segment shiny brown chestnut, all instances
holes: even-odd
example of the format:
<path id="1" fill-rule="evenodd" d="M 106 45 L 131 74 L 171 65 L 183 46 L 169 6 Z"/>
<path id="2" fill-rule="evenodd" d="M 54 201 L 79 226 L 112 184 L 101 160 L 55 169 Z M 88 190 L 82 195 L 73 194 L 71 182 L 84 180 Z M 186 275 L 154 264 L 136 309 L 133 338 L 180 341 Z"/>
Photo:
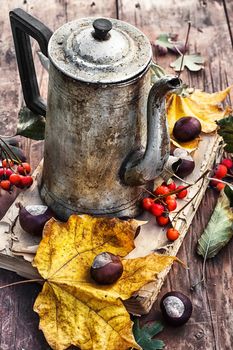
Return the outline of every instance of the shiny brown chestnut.
<path id="1" fill-rule="evenodd" d="M 190 158 L 187 158 L 181 159 L 181 163 L 178 165 L 177 169 L 173 169 L 176 175 L 180 177 L 181 178 L 183 178 L 191 174 L 193 171 L 195 167 L 195 163 L 191 156 Z"/>
<path id="2" fill-rule="evenodd" d="M 108 252 L 102 252 L 96 256 L 93 262 L 90 270 L 91 276 L 98 284 L 111 284 L 117 281 L 121 276 L 123 272 L 123 266 L 120 257 Z"/>
<path id="3" fill-rule="evenodd" d="M 25 207 L 21 206 L 19 212 L 19 221 L 20 225 L 23 229 L 23 230 L 32 235 L 38 236 L 42 235 L 42 233 L 45 223 L 54 216 L 54 214 L 51 209 L 44 205 L 29 205 Z"/>
<path id="4" fill-rule="evenodd" d="M 183 117 L 177 120 L 174 126 L 173 131 L 173 135 L 177 141 L 183 142 L 187 142 L 195 139 L 201 132 L 201 125 L 200 121 L 196 118 L 191 116 L 186 116 L 188 117 Z"/>
<path id="5" fill-rule="evenodd" d="M 187 296 L 180 292 L 175 291 L 171 291 L 171 292 L 166 293 L 161 300 L 160 305 L 161 310 L 164 318 L 166 322 L 173 326 L 179 326 L 184 324 L 188 321 L 191 316 L 192 312 L 192 305 L 191 301 Z"/>

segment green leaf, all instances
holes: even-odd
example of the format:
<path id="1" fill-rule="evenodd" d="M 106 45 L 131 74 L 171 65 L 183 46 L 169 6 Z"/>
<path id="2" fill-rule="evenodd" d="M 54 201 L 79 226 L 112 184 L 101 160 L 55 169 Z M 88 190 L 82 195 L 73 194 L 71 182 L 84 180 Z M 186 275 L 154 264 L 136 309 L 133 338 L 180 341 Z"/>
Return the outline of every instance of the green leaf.
<path id="1" fill-rule="evenodd" d="M 217 125 L 219 126 L 218 133 L 223 139 L 226 145 L 224 147 L 227 152 L 232 153 L 233 153 L 233 116 L 229 116 L 227 117 L 222 119 L 218 121 L 216 121 Z"/>
<path id="2" fill-rule="evenodd" d="M 155 42 L 155 44 L 160 46 L 173 49 L 174 47 L 174 43 L 171 42 L 171 40 L 170 36 L 166 33 L 161 33 L 163 34 L 160 34 Z"/>
<path id="3" fill-rule="evenodd" d="M 19 113 L 19 117 L 17 129 L 17 133 L 15 134 L 20 135 L 31 139 L 38 140 L 43 140 L 44 138 L 45 126 L 45 118 L 42 116 L 35 114 L 28 109 L 27 107 L 23 107 L 20 111 Z"/>
<path id="4" fill-rule="evenodd" d="M 195 72 L 200 70 L 205 67 L 203 66 L 204 60 L 205 59 L 198 54 L 192 54 L 190 55 L 184 55 L 183 63 L 181 68 L 182 56 L 181 56 L 176 60 L 169 65 L 176 71 L 183 71 L 186 66 L 190 71 L 194 71 Z"/>
<path id="5" fill-rule="evenodd" d="M 233 235 L 233 213 L 229 206 L 229 201 L 227 197 L 223 191 L 220 196 L 214 211 L 206 228 L 198 241 L 197 253 L 202 256 L 206 259 L 214 257 L 230 240 Z"/>
<path id="6" fill-rule="evenodd" d="M 230 204 L 230 207 L 233 207 L 233 188 L 228 185 L 226 185 L 224 189 L 224 191 L 229 200 Z"/>
<path id="7" fill-rule="evenodd" d="M 163 341 L 155 339 L 151 339 L 163 330 L 163 326 L 162 324 L 158 322 L 154 322 L 153 324 L 147 324 L 140 328 L 138 319 L 136 319 L 133 327 L 133 331 L 136 342 L 141 346 L 143 350 L 156 350 L 163 349 L 165 345 Z"/>

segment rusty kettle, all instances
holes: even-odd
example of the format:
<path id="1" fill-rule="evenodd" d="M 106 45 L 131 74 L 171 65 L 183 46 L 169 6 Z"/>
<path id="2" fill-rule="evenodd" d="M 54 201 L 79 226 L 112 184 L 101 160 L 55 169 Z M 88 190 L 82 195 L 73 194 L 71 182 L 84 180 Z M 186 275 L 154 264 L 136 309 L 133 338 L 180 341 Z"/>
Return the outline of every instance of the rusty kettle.
<path id="1" fill-rule="evenodd" d="M 126 216 L 136 216 L 139 212 L 138 203 L 144 186 L 160 174 L 169 154 L 169 141 L 164 104 L 164 100 L 166 93 L 178 88 L 181 82 L 178 78 L 164 76 L 150 88 L 150 67 L 152 54 L 150 42 L 144 34 L 132 25 L 116 19 L 98 19 L 88 18 L 72 21 L 57 29 L 54 34 L 44 25 L 21 9 L 15 9 L 10 16 L 20 76 L 26 105 L 34 112 L 46 116 L 45 150 L 42 186 L 40 192 L 43 199 L 56 213 L 61 219 L 67 219 L 71 213 L 85 213 L 97 215 Z M 48 57 L 50 62 L 48 96 L 47 107 L 40 96 L 33 61 L 29 35 L 38 41 L 42 53 Z"/>

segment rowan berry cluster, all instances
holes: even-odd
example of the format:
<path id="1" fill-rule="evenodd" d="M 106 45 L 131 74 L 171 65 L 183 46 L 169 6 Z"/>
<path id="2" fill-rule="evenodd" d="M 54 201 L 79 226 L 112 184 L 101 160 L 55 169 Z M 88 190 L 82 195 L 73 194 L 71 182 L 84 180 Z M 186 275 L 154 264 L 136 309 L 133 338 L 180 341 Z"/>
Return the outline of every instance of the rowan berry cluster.
<path id="1" fill-rule="evenodd" d="M 25 162 L 17 162 L 11 159 L 3 159 L 0 168 L 0 188 L 6 191 L 11 191 L 13 187 L 14 186 L 18 188 L 24 189 L 29 187 L 33 184 L 33 179 L 31 175 L 30 177 L 31 168 L 30 164 L 29 164 Z"/>
<path id="2" fill-rule="evenodd" d="M 216 166 L 214 170 L 214 174 L 213 178 L 217 180 L 212 180 L 211 183 L 210 181 L 211 186 L 215 187 L 218 191 L 221 191 L 225 186 L 225 184 L 221 182 L 217 181 L 220 180 L 221 180 L 227 176 L 228 171 L 232 169 L 233 167 L 233 163 L 231 159 L 227 158 L 223 159 L 222 159 L 221 163 Z"/>
<path id="3" fill-rule="evenodd" d="M 142 207 L 156 217 L 156 221 L 159 226 L 165 226 L 170 223 L 169 216 L 169 212 L 174 211 L 177 207 L 177 199 L 182 199 L 186 197 L 188 192 L 185 186 L 181 185 L 177 187 L 174 181 L 169 183 L 164 183 L 156 188 L 153 192 L 153 197 L 147 197 L 142 200 Z M 167 238 L 172 241 L 176 240 L 179 236 L 179 232 L 173 228 L 169 228 L 167 231 Z"/>

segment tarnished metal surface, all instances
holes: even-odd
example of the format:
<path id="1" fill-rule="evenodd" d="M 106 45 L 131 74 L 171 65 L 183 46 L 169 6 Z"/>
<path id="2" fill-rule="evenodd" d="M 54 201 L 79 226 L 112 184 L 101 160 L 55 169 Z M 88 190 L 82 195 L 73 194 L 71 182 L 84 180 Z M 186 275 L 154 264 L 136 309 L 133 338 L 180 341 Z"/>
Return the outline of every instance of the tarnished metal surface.
<path id="1" fill-rule="evenodd" d="M 96 18 L 86 18 L 70 22 L 59 28 L 53 35 L 50 40 L 48 49 L 49 57 L 55 66 L 65 74 L 80 81 L 95 83 L 116 83 L 128 80 L 136 76 L 144 71 L 150 62 L 152 55 L 151 45 L 148 39 L 143 33 L 133 26 L 125 22 L 114 19 L 109 19 L 112 23 L 113 28 L 110 30 L 108 40 L 97 40 L 94 35 L 93 22 Z"/>
<path id="2" fill-rule="evenodd" d="M 169 136 L 166 116 L 165 111 L 165 97 L 167 93 L 180 87 L 181 83 L 180 79 L 173 76 L 164 76 L 154 84 L 151 89 L 149 95 L 147 107 L 147 141 L 146 150 L 142 152 L 134 152 L 129 159 L 126 165 L 123 177 L 126 184 L 132 186 L 138 186 L 144 184 L 160 175 L 169 155 L 170 140 Z"/>
<path id="3" fill-rule="evenodd" d="M 141 77 L 127 84 L 87 84 L 73 80 L 57 70 L 51 63 L 50 66 L 48 105 L 46 128 L 44 165 L 43 176 L 43 182 L 41 193 L 47 204 L 63 219 L 67 219 L 70 214 L 83 212 L 97 215 L 132 216 L 138 214 L 137 202 L 142 189 L 138 187 L 126 186 L 121 180 L 119 172 L 126 157 L 136 149 L 141 148 L 145 149 L 147 137 L 146 133 L 147 123 L 146 109 L 147 99 L 150 87 L 150 72 L 148 71 Z"/>

